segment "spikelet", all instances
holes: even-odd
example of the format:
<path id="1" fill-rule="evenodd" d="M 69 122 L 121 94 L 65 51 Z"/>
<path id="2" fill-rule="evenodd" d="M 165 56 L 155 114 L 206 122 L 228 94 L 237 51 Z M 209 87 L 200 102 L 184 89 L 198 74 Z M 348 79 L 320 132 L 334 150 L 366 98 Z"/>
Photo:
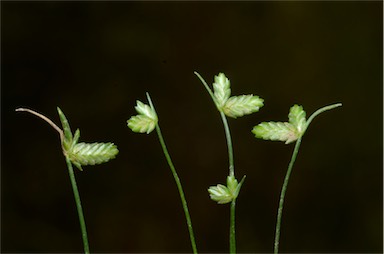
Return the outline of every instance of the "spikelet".
<path id="1" fill-rule="evenodd" d="M 290 109 L 288 117 L 290 122 L 263 122 L 259 124 L 253 128 L 252 133 L 254 133 L 256 138 L 260 138 L 266 140 L 278 141 L 282 141 L 286 144 L 291 143 L 302 137 L 307 127 L 306 114 L 302 106 L 297 105 L 293 105 Z"/>
<path id="2" fill-rule="evenodd" d="M 61 109 L 57 107 L 60 119 L 62 123 L 64 135 L 62 142 L 63 149 L 64 153 L 76 167 L 82 170 L 81 166 L 90 165 L 100 164 L 108 161 L 116 157 L 118 150 L 116 146 L 112 143 L 78 143 L 80 133 L 78 128 L 73 136 L 67 119 Z"/>
<path id="3" fill-rule="evenodd" d="M 79 143 L 74 145 L 71 150 L 67 151 L 67 154 L 72 163 L 81 170 L 82 170 L 81 166 L 90 165 L 100 164 L 108 161 L 115 158 L 118 153 L 118 150 L 115 144 L 108 142 L 110 143 Z"/>
<path id="4" fill-rule="evenodd" d="M 218 110 L 223 113 L 227 116 L 233 118 L 242 117 L 242 116 L 251 114 L 259 111 L 260 108 L 264 106 L 264 100 L 258 96 L 252 94 L 235 96 L 231 96 L 231 87 L 230 80 L 226 77 L 224 73 L 220 73 L 214 77 L 213 92 L 209 87 L 203 78 L 196 72 L 195 72 L 211 96 Z"/>

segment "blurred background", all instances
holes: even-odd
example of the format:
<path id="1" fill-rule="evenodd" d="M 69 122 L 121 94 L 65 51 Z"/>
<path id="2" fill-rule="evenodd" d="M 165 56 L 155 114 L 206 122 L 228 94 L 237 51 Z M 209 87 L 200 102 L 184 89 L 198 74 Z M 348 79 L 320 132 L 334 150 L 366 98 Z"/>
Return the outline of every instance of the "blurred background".
<path id="1" fill-rule="evenodd" d="M 236 178 L 247 177 L 237 202 L 237 245 L 239 252 L 272 252 L 279 194 L 294 145 L 255 139 L 251 132 L 253 126 L 263 121 L 286 121 L 289 109 L 295 103 L 303 105 L 308 116 L 320 107 L 339 102 L 344 106 L 316 117 L 306 133 L 292 174 L 285 201 L 280 246 L 281 252 L 328 252 L 361 253 L 383 252 L 383 136 L 382 31 L 383 6 L 381 1 L 359 2 L 86 2 L 7 2 L 1 1 L 1 44 L 2 48 L 1 85 L 1 252 L 83 252 L 80 229 L 74 200 L 67 170 L 56 131 L 34 115 L 13 111 L 18 107 L 28 107 L 44 114 L 58 124 L 57 105 L 66 113 L 73 130 L 79 128 L 83 142 L 114 142 L 121 151 L 116 159 L 106 164 L 85 167 L 83 172 L 75 170 L 87 225 L 91 252 L 191 252 L 187 228 L 177 189 L 155 134 L 136 134 L 126 127 L 126 120 L 136 113 L 134 109 L 137 99 L 146 101 L 145 92 L 150 92 L 158 114 L 162 131 L 185 191 L 200 252 L 228 252 L 229 205 L 218 205 L 209 199 L 207 187 L 225 182 L 229 170 L 224 131 L 219 114 L 205 89 L 193 72 L 198 71 L 210 85 L 215 75 L 223 71 L 231 81 L 233 95 L 254 93 L 265 99 L 265 106 L 257 113 L 229 121 L 234 145 Z"/>

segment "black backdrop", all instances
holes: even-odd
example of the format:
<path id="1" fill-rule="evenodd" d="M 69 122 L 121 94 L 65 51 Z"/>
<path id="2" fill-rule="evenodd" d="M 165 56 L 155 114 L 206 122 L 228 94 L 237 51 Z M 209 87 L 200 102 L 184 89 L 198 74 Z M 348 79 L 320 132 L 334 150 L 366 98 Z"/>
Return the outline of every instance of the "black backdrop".
<path id="1" fill-rule="evenodd" d="M 184 187 L 194 226 L 198 247 L 201 252 L 227 252 L 229 206 L 216 204 L 208 198 L 207 187 L 224 181 L 228 171 L 227 153 L 223 127 L 218 113 L 204 88 L 192 71 L 198 71 L 210 84 L 217 73 L 223 72 L 231 79 L 233 95 L 253 93 L 265 99 L 265 106 L 257 113 L 235 120 L 229 119 L 235 151 L 236 176 L 248 175 L 237 203 L 237 240 L 239 252 L 271 252 L 279 193 L 293 147 L 282 143 L 256 140 L 249 130 L 261 121 L 286 120 L 289 107 L 296 103 L 303 105 L 308 115 L 325 105 L 342 101 L 343 107 L 319 116 L 312 124 L 304 137 L 286 197 L 281 239 L 281 252 L 382 252 L 383 203 L 382 178 L 382 2 L 75 2 L 7 2 L 1 1 L 1 152 L 1 252 L 82 252 L 82 245 L 76 210 L 66 166 L 62 155 L 57 133 L 43 121 L 25 113 L 15 113 L 14 109 L 21 106 L 38 110 L 59 124 L 56 106 L 60 106 L 67 116 L 73 129 L 80 128 L 82 142 L 111 141 L 117 144 L 120 152 L 116 159 L 106 164 L 85 168 L 84 172 L 76 171 L 76 175 L 87 223 L 91 252 L 191 252 L 183 213 L 175 185 L 155 134 L 134 134 L 126 126 L 126 121 L 133 113 L 136 99 L 145 100 L 145 92 L 150 92 L 158 113 L 164 136 Z"/>

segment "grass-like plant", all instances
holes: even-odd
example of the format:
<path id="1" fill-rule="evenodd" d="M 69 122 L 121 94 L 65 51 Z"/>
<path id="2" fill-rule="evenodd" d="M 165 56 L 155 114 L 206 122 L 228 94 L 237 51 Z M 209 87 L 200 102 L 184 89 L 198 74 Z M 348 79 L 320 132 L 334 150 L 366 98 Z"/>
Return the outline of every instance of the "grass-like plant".
<path id="1" fill-rule="evenodd" d="M 22 111 L 31 113 L 44 120 L 52 126 L 59 134 L 63 153 L 66 160 L 75 200 L 78 213 L 83 242 L 84 250 L 85 253 L 90 253 L 85 221 L 79 193 L 77 186 L 72 164 L 82 171 L 82 166 L 100 164 L 108 161 L 114 158 L 118 153 L 117 147 L 112 143 L 78 143 L 80 133 L 78 128 L 73 136 L 67 118 L 58 106 L 57 110 L 62 124 L 63 130 L 58 127 L 55 123 L 45 116 L 30 109 L 22 108 L 15 109 L 18 111 Z"/>
<path id="2" fill-rule="evenodd" d="M 296 105 L 292 106 L 288 115 L 289 121 L 287 122 L 263 122 L 253 128 L 252 132 L 254 133 L 256 138 L 260 138 L 265 140 L 282 141 L 288 144 L 296 141 L 295 147 L 289 164 L 282 188 L 280 198 L 277 217 L 274 246 L 274 253 L 277 254 L 279 249 L 279 244 L 281 224 L 284 200 L 293 166 L 297 156 L 303 135 L 314 118 L 321 113 L 341 106 L 341 103 L 331 105 L 321 108 L 314 112 L 307 120 L 306 117 L 306 112 L 304 111 L 302 106 Z"/>
<path id="3" fill-rule="evenodd" d="M 127 122 L 128 127 L 133 131 L 139 133 L 145 133 L 150 134 L 155 128 L 157 133 L 162 149 L 172 173 L 178 189 L 185 215 L 191 243 L 193 253 L 197 254 L 197 248 L 190 215 L 181 182 L 179 178 L 166 146 L 165 142 L 158 123 L 158 117 L 154 106 L 148 93 L 146 93 L 149 105 L 145 104 L 138 100 L 135 108 L 138 114 L 139 115 L 132 116 Z"/>
<path id="4" fill-rule="evenodd" d="M 263 99 L 252 94 L 248 95 L 231 96 L 230 80 L 226 77 L 224 73 L 220 73 L 214 77 L 213 92 L 199 73 L 195 72 L 195 74 L 201 81 L 211 97 L 219 112 L 224 126 L 227 143 L 229 162 L 229 174 L 227 177 L 227 185 L 219 184 L 218 185 L 209 187 L 208 191 L 211 199 L 219 204 L 223 204 L 230 203 L 230 219 L 229 242 L 230 254 L 236 253 L 235 219 L 236 201 L 240 191 L 240 189 L 245 179 L 245 175 L 239 183 L 235 176 L 234 162 L 232 141 L 228 122 L 226 116 L 233 118 L 239 117 L 257 112 L 263 105 Z"/>
<path id="5" fill-rule="evenodd" d="M 236 96 L 231 96 L 231 86 L 230 81 L 223 72 L 215 76 L 212 90 L 198 72 L 194 73 L 200 80 L 208 92 L 220 114 L 224 128 L 228 151 L 229 173 L 226 178 L 226 185 L 218 184 L 207 189 L 211 199 L 219 204 L 230 204 L 229 239 L 229 253 L 236 254 L 236 236 L 235 223 L 236 201 L 246 176 L 243 176 L 239 183 L 235 176 L 234 158 L 231 134 L 227 117 L 234 119 L 257 112 L 264 106 L 264 100 L 258 96 L 252 94 Z M 78 128 L 73 135 L 68 122 L 63 112 L 58 107 L 57 109 L 63 130 L 59 128 L 55 123 L 43 115 L 32 110 L 19 107 L 16 111 L 24 111 L 35 115 L 49 123 L 60 135 L 61 145 L 68 169 L 77 208 L 85 253 L 89 253 L 89 246 L 84 216 L 72 164 L 82 171 L 82 166 L 104 163 L 114 158 L 118 153 L 117 147 L 112 143 L 78 143 L 80 133 Z M 310 124 L 316 116 L 323 112 L 342 106 L 341 102 L 333 105 L 323 107 L 316 111 L 306 120 L 306 113 L 302 106 L 297 105 L 291 106 L 287 122 L 263 122 L 253 127 L 252 132 L 256 138 L 267 140 L 282 141 L 286 144 L 296 142 L 283 184 L 280 197 L 276 225 L 274 245 L 274 253 L 278 254 L 280 233 L 284 200 L 293 166 L 295 162 L 303 136 Z M 148 134 L 156 130 L 162 149 L 175 181 L 180 197 L 186 220 L 193 254 L 197 254 L 197 248 L 191 218 L 182 185 L 165 143 L 159 124 L 158 116 L 149 94 L 145 93 L 149 104 L 137 100 L 135 108 L 138 114 L 127 120 L 128 127 L 134 132 Z"/>

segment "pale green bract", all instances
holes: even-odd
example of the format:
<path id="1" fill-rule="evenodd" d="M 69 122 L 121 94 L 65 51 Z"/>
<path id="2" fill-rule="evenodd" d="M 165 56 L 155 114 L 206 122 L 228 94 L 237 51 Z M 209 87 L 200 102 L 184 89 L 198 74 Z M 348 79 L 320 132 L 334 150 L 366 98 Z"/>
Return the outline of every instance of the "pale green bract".
<path id="1" fill-rule="evenodd" d="M 137 101 L 137 106 L 135 107 L 136 111 L 140 114 L 133 116 L 127 121 L 128 126 L 132 131 L 140 133 L 146 133 L 148 134 L 154 130 L 158 121 L 158 118 L 156 112 L 151 107 L 146 104 L 142 103 L 141 101 Z"/>
<path id="2" fill-rule="evenodd" d="M 253 128 L 252 133 L 255 133 L 256 138 L 260 138 L 266 140 L 279 141 L 283 141 L 286 145 L 295 141 L 303 135 L 305 131 L 307 126 L 306 117 L 306 113 L 303 109 L 303 106 L 295 105 L 290 108 L 289 117 L 289 122 L 263 122 Z"/>
<path id="3" fill-rule="evenodd" d="M 240 190 L 241 187 L 245 179 L 245 175 L 239 184 L 237 180 L 234 176 L 228 176 L 227 179 L 227 186 L 220 184 L 213 186 L 209 187 L 208 191 L 212 200 L 218 202 L 218 204 L 223 204 L 230 203 L 230 202 L 238 197 Z"/>
<path id="4" fill-rule="evenodd" d="M 230 97 L 231 93 L 230 84 L 230 80 L 226 77 L 224 73 L 220 73 L 214 77 L 213 90 L 214 90 L 213 94 L 215 103 L 218 109 L 223 112 L 229 117 L 235 118 L 254 113 L 258 111 L 264 105 L 263 100 L 257 96 L 252 95 L 246 95 L 234 96 Z"/>

